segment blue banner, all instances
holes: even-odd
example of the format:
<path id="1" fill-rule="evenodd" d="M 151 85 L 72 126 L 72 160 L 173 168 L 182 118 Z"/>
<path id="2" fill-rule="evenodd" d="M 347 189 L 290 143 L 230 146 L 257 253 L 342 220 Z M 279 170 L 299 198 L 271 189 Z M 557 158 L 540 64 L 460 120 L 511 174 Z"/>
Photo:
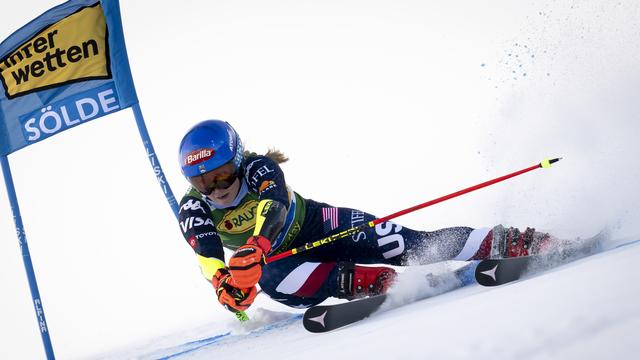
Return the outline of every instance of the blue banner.
<path id="1" fill-rule="evenodd" d="M 0 44 L 0 155 L 4 156 L 70 128 L 133 105 L 138 102 L 128 62 L 121 22 L 118 0 L 71 0 L 47 11 L 21 28 Z"/>

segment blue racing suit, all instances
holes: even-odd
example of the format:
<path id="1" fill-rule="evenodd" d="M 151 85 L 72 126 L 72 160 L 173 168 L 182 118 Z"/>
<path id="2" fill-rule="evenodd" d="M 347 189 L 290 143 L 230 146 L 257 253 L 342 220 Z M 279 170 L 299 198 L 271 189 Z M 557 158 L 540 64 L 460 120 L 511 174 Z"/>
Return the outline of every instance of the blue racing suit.
<path id="1" fill-rule="evenodd" d="M 276 162 L 266 156 L 252 156 L 245 159 L 242 169 L 242 183 L 239 193 L 231 206 L 221 207 L 191 187 L 180 202 L 180 224 L 184 237 L 196 253 L 204 276 L 209 280 L 217 269 L 224 266 L 224 247 L 234 250 L 245 243 L 252 234 L 259 216 L 256 212 L 260 201 L 269 200 L 283 204 L 283 214 L 272 239 L 272 255 L 309 243 L 375 219 L 373 215 L 355 209 L 334 207 L 330 205 L 305 198 L 288 188 L 282 170 Z M 338 296 L 338 265 L 342 262 L 361 264 L 387 264 L 392 265 L 425 264 L 454 259 L 463 260 L 486 257 L 488 250 L 482 241 L 490 229 L 474 229 L 467 227 L 451 227 L 430 232 L 413 230 L 391 222 L 385 222 L 358 232 L 348 237 L 265 265 L 259 283 L 262 290 L 274 300 L 293 307 L 308 307 L 319 303 L 332 296 Z"/>

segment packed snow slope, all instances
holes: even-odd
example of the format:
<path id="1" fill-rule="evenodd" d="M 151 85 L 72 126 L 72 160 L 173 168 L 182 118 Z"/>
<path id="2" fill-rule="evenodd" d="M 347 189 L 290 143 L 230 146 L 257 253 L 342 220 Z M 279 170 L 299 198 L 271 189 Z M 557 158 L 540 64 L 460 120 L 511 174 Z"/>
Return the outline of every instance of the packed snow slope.
<path id="1" fill-rule="evenodd" d="M 399 225 L 428 231 L 451 226 L 489 227 L 498 224 L 535 228 L 565 238 L 593 235 L 607 225 L 616 229 L 613 239 L 640 239 L 640 140 L 640 101 L 640 2 L 636 0 L 446 1 L 400 0 L 144 1 L 120 0 L 130 65 L 147 126 L 168 181 L 178 198 L 187 190 L 177 160 L 177 147 L 184 133 L 199 120 L 218 118 L 232 122 L 248 149 L 264 153 L 270 146 L 282 150 L 292 160 L 282 165 L 288 185 L 305 197 L 382 216 L 531 165 L 547 157 L 561 156 L 565 159 L 550 169 L 540 170 L 397 219 Z M 234 320 L 217 302 L 212 287 L 202 279 L 193 251 L 185 242 L 146 157 L 131 111 L 127 109 L 66 131 L 8 156 L 55 353 L 60 359 L 137 356 L 233 330 Z M 414 358 L 463 356 L 546 357 L 579 354 L 633 357 L 639 352 L 627 335 L 640 333 L 632 305 L 637 296 L 637 247 L 604 255 L 522 283 L 488 291 L 475 287 L 393 311 L 339 332 L 317 336 L 305 333 L 296 321 L 282 330 L 219 347 L 205 357 L 220 359 L 248 351 L 258 355 L 325 358 L 325 351 L 335 358 L 410 354 Z M 44 354 L 5 188 L 0 185 L 0 359 L 40 359 Z M 12 1 L 0 11 L 0 39 L 5 37 L 61 0 Z M 250 313 L 256 322 L 294 311 L 260 295 Z M 624 343 L 615 348 L 605 342 L 613 338 Z"/>
<path id="2" fill-rule="evenodd" d="M 409 359 L 630 359 L 640 351 L 637 335 L 640 324 L 640 308 L 637 304 L 640 294 L 640 272 L 636 270 L 640 255 L 640 241 L 609 252 L 599 254 L 508 285 L 495 288 L 484 288 L 474 285 L 377 314 L 359 323 L 325 334 L 307 333 L 294 311 L 289 315 L 256 308 L 249 313 L 257 316 L 256 322 L 269 318 L 273 325 L 250 332 L 231 322 L 216 323 L 105 356 L 105 358 L 178 359 L 205 359 L 260 356 L 265 359 Z M 212 338 L 230 332 L 226 337 Z"/>

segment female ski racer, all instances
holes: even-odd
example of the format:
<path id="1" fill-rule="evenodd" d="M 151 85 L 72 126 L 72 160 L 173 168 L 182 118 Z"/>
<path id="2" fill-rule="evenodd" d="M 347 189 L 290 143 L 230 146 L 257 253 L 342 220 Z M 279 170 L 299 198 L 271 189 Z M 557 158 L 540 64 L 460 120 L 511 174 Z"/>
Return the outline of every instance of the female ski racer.
<path id="1" fill-rule="evenodd" d="M 425 264 L 448 260 L 464 260 L 520 256 L 536 253 L 550 242 L 548 235 L 527 228 L 524 232 L 498 225 L 493 228 L 450 227 L 430 232 L 413 230 L 391 222 L 386 222 L 309 251 L 265 264 L 267 257 L 373 220 L 374 216 L 359 210 L 337 207 L 305 198 L 288 187 L 279 164 L 288 160 L 281 152 L 271 150 L 264 156 L 244 151 L 240 136 L 226 121 L 208 120 L 197 124 L 187 132 L 180 145 L 181 170 L 191 186 L 180 202 L 179 221 L 183 235 L 196 254 L 203 274 L 214 286 L 220 303 L 233 312 L 245 310 L 251 305 L 257 294 L 256 284 L 274 300 L 292 307 L 309 307 L 332 297 L 351 299 L 383 293 L 391 286 L 396 275 L 395 269 L 387 266 L 362 266 L 371 264 L 406 265 L 410 261 L 415 264 Z M 226 265 L 223 246 L 234 251 Z"/>

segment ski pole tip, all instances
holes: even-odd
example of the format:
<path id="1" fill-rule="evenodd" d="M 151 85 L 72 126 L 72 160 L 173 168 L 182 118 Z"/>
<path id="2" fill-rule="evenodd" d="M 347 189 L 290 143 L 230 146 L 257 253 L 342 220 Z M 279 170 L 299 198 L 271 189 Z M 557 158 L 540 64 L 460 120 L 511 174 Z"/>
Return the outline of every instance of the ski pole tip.
<path id="1" fill-rule="evenodd" d="M 553 164 L 563 159 L 561 158 L 563 157 L 559 157 L 557 158 L 549 159 L 545 159 L 540 163 L 540 167 L 544 168 L 548 168 L 552 166 L 552 164 Z"/>

